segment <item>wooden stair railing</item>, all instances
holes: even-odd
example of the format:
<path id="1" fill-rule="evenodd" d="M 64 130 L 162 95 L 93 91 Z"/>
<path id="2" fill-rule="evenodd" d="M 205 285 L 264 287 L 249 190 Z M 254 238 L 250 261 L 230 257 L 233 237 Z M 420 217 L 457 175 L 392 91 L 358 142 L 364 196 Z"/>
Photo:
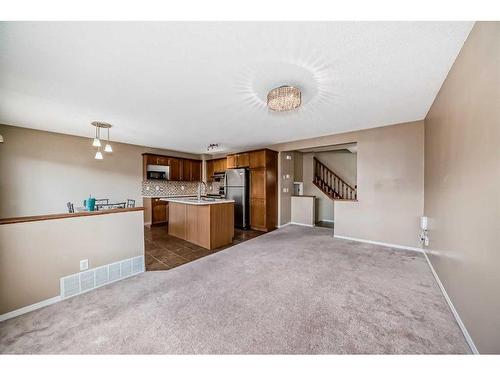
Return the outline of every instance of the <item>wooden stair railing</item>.
<path id="1" fill-rule="evenodd" d="M 332 199 L 341 200 L 357 200 L 357 186 L 353 187 L 346 182 L 315 157 L 313 158 L 314 164 L 314 171 L 313 184 L 316 186 L 328 196 Z"/>

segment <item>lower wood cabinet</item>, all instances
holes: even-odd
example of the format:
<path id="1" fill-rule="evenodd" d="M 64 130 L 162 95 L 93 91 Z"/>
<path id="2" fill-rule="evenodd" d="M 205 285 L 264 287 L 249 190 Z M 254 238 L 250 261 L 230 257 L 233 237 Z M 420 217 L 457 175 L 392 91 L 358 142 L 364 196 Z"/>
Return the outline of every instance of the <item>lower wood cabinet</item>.
<path id="1" fill-rule="evenodd" d="M 234 203 L 224 203 L 201 205 L 193 205 L 175 202 L 171 202 L 169 215 L 168 234 L 175 237 L 182 239 L 207 249 L 214 249 L 231 243 L 234 236 Z"/>
<path id="2" fill-rule="evenodd" d="M 143 198 L 144 214 L 144 223 L 146 226 L 157 225 L 161 225 L 167 223 L 169 218 L 169 207 L 168 202 L 162 201 L 158 198 Z"/>
<path id="3" fill-rule="evenodd" d="M 250 222 L 252 229 L 265 231 L 268 229 L 266 223 L 266 200 L 261 198 L 250 198 Z"/>

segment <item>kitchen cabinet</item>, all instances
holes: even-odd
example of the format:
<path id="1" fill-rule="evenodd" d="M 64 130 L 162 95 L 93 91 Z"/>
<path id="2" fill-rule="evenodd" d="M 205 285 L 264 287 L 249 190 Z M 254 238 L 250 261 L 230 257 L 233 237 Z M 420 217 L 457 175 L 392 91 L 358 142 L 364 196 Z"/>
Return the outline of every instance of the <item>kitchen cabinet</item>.
<path id="1" fill-rule="evenodd" d="M 175 181 L 180 181 L 181 179 L 181 172 L 180 167 L 181 169 L 180 161 L 179 159 L 170 157 L 169 159 L 168 157 L 168 164 L 170 167 L 170 180 Z"/>
<path id="2" fill-rule="evenodd" d="M 147 179 L 147 165 L 164 165 L 170 167 L 170 180 L 175 181 L 201 181 L 201 161 L 192 159 L 179 158 L 162 155 L 148 154 L 143 154 L 143 179 Z"/>
<path id="3" fill-rule="evenodd" d="M 260 150 L 258 151 L 253 151 L 249 153 L 249 166 L 251 169 L 260 168 L 265 168 L 266 166 L 266 150 Z"/>
<path id="4" fill-rule="evenodd" d="M 180 180 L 185 181 L 201 181 L 201 161 L 186 159 L 182 159 L 180 165 L 181 165 L 180 170 L 181 171 Z"/>
<path id="5" fill-rule="evenodd" d="M 250 178 L 250 225 L 252 229 L 267 231 L 275 229 L 277 224 L 277 201 L 278 197 L 277 184 L 277 152 L 266 149 L 249 152 Z"/>
<path id="6" fill-rule="evenodd" d="M 228 155 L 227 158 L 227 168 L 230 169 L 237 168 L 237 156 L 235 155 Z"/>
<path id="7" fill-rule="evenodd" d="M 227 168 L 226 167 L 226 158 L 220 158 L 222 159 L 217 159 L 207 160 L 206 163 L 206 172 L 207 182 L 212 182 L 214 173 L 224 173 Z"/>
<path id="8" fill-rule="evenodd" d="M 162 201 L 158 198 L 143 198 L 144 214 L 144 222 L 146 226 L 157 225 L 165 224 L 168 220 L 169 216 L 169 211 L 168 202 Z"/>
<path id="9" fill-rule="evenodd" d="M 214 249 L 231 243 L 234 236 L 234 202 L 228 202 L 224 203 L 188 204 L 181 202 L 170 202 L 170 217 L 168 227 L 168 234 L 208 249 Z"/>
<path id="10" fill-rule="evenodd" d="M 202 163 L 201 161 L 193 160 L 191 162 L 191 171 L 190 180 L 193 181 L 201 181 L 202 179 Z"/>
<path id="11" fill-rule="evenodd" d="M 214 173 L 223 173 L 228 169 L 227 164 L 227 160 L 226 158 L 222 158 L 220 159 L 216 159 L 214 165 Z"/>
<path id="12" fill-rule="evenodd" d="M 243 153 L 239 154 L 227 155 L 227 167 L 228 169 L 241 168 L 249 167 L 249 154 L 247 153 Z"/>

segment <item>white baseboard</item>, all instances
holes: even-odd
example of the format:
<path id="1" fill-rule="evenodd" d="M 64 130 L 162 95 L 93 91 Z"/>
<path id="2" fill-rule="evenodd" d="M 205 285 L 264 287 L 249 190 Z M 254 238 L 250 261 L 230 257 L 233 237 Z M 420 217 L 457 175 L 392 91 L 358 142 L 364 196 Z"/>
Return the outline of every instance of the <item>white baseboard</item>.
<path id="1" fill-rule="evenodd" d="M 425 251 L 424 250 L 424 255 L 432 273 L 443 295 L 451 310 L 453 315 L 463 334 L 465 339 L 471 350 L 473 354 L 480 354 L 474 343 L 463 322 L 460 317 L 442 283 Z"/>
<path id="2" fill-rule="evenodd" d="M 295 222 L 291 222 L 288 224 L 293 225 L 295 225 L 309 227 L 314 227 L 315 225 L 308 224 Z"/>
<path id="3" fill-rule="evenodd" d="M 291 224 L 291 222 L 287 222 L 287 223 L 280 225 L 277 226 L 278 229 L 281 228 L 285 227 Z"/>
<path id="4" fill-rule="evenodd" d="M 315 227 L 315 225 L 301 223 L 293 222 L 292 221 L 278 226 L 278 228 L 282 228 L 287 226 L 290 225 L 294 225 L 310 227 Z"/>
<path id="5" fill-rule="evenodd" d="M 333 236 L 336 238 L 348 240 L 366 243 L 394 248 L 405 250 L 414 251 L 423 253 L 423 249 L 421 248 L 400 245 L 381 242 L 362 239 L 344 236 L 336 235 Z"/>
<path id="6" fill-rule="evenodd" d="M 319 219 L 318 222 L 323 222 L 334 223 L 334 220 L 328 219 Z"/>
<path id="7" fill-rule="evenodd" d="M 29 312 L 51 305 L 58 302 L 62 300 L 61 296 L 56 296 L 36 303 L 28 306 L 23 307 L 19 309 L 8 312 L 4 314 L 0 315 L 0 322 L 5 320 L 10 319 Z"/>

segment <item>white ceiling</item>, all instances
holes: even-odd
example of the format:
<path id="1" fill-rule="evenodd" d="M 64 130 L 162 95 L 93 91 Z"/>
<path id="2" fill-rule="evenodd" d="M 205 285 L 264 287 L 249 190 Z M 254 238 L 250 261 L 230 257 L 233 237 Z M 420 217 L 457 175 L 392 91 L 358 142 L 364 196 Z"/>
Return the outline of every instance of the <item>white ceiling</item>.
<path id="1" fill-rule="evenodd" d="M 96 120 L 112 122 L 111 140 L 202 154 L 209 143 L 219 143 L 223 151 L 246 149 L 292 140 L 423 119 L 473 25 L 473 22 L 345 22 L 283 23 L 235 22 L 231 23 L 117 22 L 1 22 L 0 27 L 0 123 L 91 137 L 93 132 L 89 122 Z M 303 106 L 293 113 L 272 113 L 267 110 L 265 100 L 268 90 L 283 84 L 298 86 L 302 90 Z"/>

